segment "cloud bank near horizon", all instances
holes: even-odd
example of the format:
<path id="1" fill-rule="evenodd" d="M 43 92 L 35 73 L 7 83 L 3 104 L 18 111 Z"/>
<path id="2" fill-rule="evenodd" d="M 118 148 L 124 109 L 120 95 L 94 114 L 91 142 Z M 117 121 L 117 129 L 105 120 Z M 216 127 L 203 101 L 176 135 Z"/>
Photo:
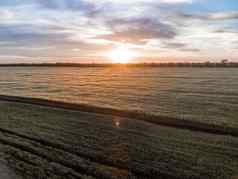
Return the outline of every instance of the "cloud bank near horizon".
<path id="1" fill-rule="evenodd" d="M 130 1 L 126 0 L 100 0 L 96 1 L 92 0 L 8 0 L 10 1 L 0 1 L 0 63 L 25 62 L 52 62 L 56 61 L 65 62 L 90 62 L 90 60 L 103 61 L 105 53 L 118 46 L 125 44 L 130 48 L 139 52 L 142 59 L 155 59 L 196 60 L 214 60 L 226 58 L 236 61 L 238 58 L 238 2 L 235 0 L 222 0 L 218 1 L 212 0 L 137 0 Z"/>

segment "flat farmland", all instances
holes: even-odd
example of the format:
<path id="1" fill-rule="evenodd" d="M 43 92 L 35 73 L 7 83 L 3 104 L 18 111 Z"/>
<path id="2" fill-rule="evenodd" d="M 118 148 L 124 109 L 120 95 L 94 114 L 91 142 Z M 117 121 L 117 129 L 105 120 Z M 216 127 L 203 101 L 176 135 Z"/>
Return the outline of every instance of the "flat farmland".
<path id="1" fill-rule="evenodd" d="M 227 135 L 216 135 L 216 134 L 162 126 L 140 120 L 122 117 L 62 109 L 29 104 L 9 102 L 0 99 L 0 152 L 1 156 L 14 173 L 24 178 L 131 178 L 193 178 L 219 178 L 223 179 L 238 176 L 238 138 Z"/>
<path id="2" fill-rule="evenodd" d="M 238 70 L 235 68 L 188 68 L 146 67 L 142 68 L 110 67 L 95 67 L 91 68 L 65 67 L 1 67 L 0 72 L 0 94 L 40 98 L 98 106 L 102 106 L 121 110 L 138 111 L 142 113 L 151 114 L 189 120 L 230 127 L 238 127 Z"/>

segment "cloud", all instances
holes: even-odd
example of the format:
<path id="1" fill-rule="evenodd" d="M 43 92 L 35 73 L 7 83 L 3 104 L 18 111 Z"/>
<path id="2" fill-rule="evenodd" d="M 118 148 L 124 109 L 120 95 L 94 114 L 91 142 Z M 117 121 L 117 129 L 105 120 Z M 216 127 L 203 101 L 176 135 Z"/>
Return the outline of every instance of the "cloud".
<path id="1" fill-rule="evenodd" d="M 92 3 L 86 1 L 78 0 L 35 0 L 35 3 L 40 5 L 42 7 L 47 9 L 56 10 L 62 10 L 66 11 L 69 10 L 73 11 L 72 10 L 84 12 L 90 12 L 95 10 L 96 8 L 96 6 Z"/>
<path id="2" fill-rule="evenodd" d="M 176 32 L 175 28 L 167 24 L 162 23 L 155 19 L 155 20 L 147 18 L 140 18 L 136 19 L 115 19 L 108 22 L 107 23 L 111 28 L 112 29 L 112 33 L 107 35 L 98 36 L 97 38 L 104 39 L 112 41 L 117 41 L 131 43 L 138 44 L 142 44 L 146 43 L 149 39 L 171 39 L 175 37 L 176 36 Z"/>
<path id="3" fill-rule="evenodd" d="M 14 18 L 15 16 L 15 14 L 7 9 L 1 9 L 0 12 L 0 20 L 4 21 L 5 20 L 10 20 Z"/>
<path id="4" fill-rule="evenodd" d="M 238 19 L 238 11 L 233 11 L 231 12 L 222 12 L 206 13 L 189 13 L 179 12 L 175 14 L 178 17 L 183 19 L 194 20 L 208 20 L 212 21 L 229 20 L 233 20 Z"/>
<path id="5" fill-rule="evenodd" d="M 60 34 L 48 31 L 46 30 L 48 29 L 43 30 L 43 27 L 40 31 L 40 26 L 36 26 L 21 24 L 17 25 L 16 23 L 15 25 L 9 24 L 0 24 L 0 37 L 1 41 L 10 42 L 18 42 L 20 46 L 20 43 L 39 43 L 43 41 L 54 41 L 56 42 L 58 40 L 64 39 L 68 36 L 65 34 Z"/>
<path id="6" fill-rule="evenodd" d="M 150 3 L 159 4 L 163 3 L 167 4 L 171 4 L 186 3 L 192 3 L 192 0 L 155 0 L 157 1 L 153 0 L 135 0 L 131 1 L 127 0 L 97 0 L 99 1 L 91 0 L 84 0 L 85 2 L 96 3 L 108 3 L 123 4 L 131 4 L 146 3 Z"/>
<path id="7" fill-rule="evenodd" d="M 238 11 L 235 11 L 231 12 L 221 12 L 208 14 L 207 19 L 212 20 L 229 20 L 238 19 Z"/>
<path id="8" fill-rule="evenodd" d="M 168 48 L 182 48 L 187 46 L 188 45 L 184 43 L 174 42 L 167 42 L 169 43 L 165 43 L 165 47 Z"/>
<path id="9" fill-rule="evenodd" d="M 233 49 L 238 46 L 233 41 L 238 41 L 237 30 L 237 26 L 238 12 L 234 10 L 224 9 L 224 11 L 212 10 L 204 10 L 207 5 L 207 1 L 203 1 L 204 9 L 196 4 L 199 0 L 96 0 L 12 0 L 10 1 L 0 1 L 0 53 L 3 55 L 24 56 L 58 58 L 68 57 L 73 58 L 77 55 L 83 57 L 100 55 L 101 52 L 105 52 L 113 47 L 122 43 L 127 43 L 131 48 L 142 51 L 146 55 L 152 52 L 158 56 L 164 51 L 168 54 L 175 54 L 179 57 L 193 54 L 198 55 L 203 54 L 222 57 L 229 56 L 229 49 Z M 238 53 L 232 52 L 233 57 Z"/>
<path id="10" fill-rule="evenodd" d="M 191 52 L 200 52 L 201 50 L 197 48 L 183 48 L 181 49 L 180 50 L 180 51 Z"/>
<path id="11" fill-rule="evenodd" d="M 189 44 L 178 42 L 166 42 L 165 41 L 164 46 L 163 48 L 167 49 L 171 49 L 176 50 L 183 52 L 200 52 L 201 50 L 197 48 L 195 48 L 189 47 Z"/>
<path id="12" fill-rule="evenodd" d="M 169 3 L 173 4 L 176 3 L 174 4 L 179 3 L 191 3 L 194 1 L 190 0 L 161 0 L 162 3 Z"/>
<path id="13" fill-rule="evenodd" d="M 215 30 L 214 33 L 219 33 L 224 34 L 225 33 L 234 34 L 238 34 L 238 30 L 229 28 L 220 28 L 222 29 Z"/>

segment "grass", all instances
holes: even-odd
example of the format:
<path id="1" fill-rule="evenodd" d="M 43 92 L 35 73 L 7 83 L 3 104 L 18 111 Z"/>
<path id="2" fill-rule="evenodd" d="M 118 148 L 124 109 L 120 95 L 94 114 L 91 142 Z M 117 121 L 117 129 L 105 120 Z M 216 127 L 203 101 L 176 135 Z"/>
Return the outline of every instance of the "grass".
<path id="1" fill-rule="evenodd" d="M 190 178 L 200 178 L 204 179 L 211 178 L 230 178 L 238 175 L 238 138 L 230 135 L 218 135 L 214 133 L 162 126 L 141 120 L 136 120 L 135 116 L 130 118 L 116 115 L 110 115 L 57 108 L 40 106 L 31 104 L 11 102 L 0 100 L 0 153 L 8 162 L 10 167 L 25 178 L 122 178 L 179 178 L 183 179 Z"/>
<path id="2" fill-rule="evenodd" d="M 93 106 L 84 104 L 80 104 L 64 102 L 45 99 L 22 97 L 12 96 L 0 95 L 0 99 L 7 101 L 10 101 L 44 106 L 61 108 L 64 109 L 75 110 L 92 113 L 98 113 L 102 114 L 120 116 L 120 117 L 135 118 L 138 120 L 143 120 L 152 123 L 166 126 L 175 127 L 193 130 L 213 133 L 217 134 L 221 134 L 230 135 L 238 137 L 238 128 L 230 126 L 225 125 L 221 123 L 211 123 L 207 121 L 203 121 L 203 122 L 191 119 L 182 119 L 173 117 L 163 116 L 145 113 L 138 111 L 123 110 L 104 107 Z"/>

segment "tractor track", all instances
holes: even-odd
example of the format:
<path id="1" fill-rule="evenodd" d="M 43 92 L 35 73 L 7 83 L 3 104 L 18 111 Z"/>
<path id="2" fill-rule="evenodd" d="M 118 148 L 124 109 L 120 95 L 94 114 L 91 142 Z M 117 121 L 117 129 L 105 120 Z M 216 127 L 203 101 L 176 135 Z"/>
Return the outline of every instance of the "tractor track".
<path id="1" fill-rule="evenodd" d="M 132 178 L 132 177 L 141 178 L 158 178 L 155 176 L 160 176 L 163 178 L 179 179 L 180 178 L 174 176 L 171 174 L 164 172 L 160 172 L 153 170 L 151 170 L 151 174 L 146 173 L 127 167 L 125 164 L 121 163 L 116 163 L 106 159 L 107 158 L 101 158 L 98 156 L 93 156 L 87 155 L 84 153 L 76 152 L 71 149 L 60 144 L 51 142 L 46 140 L 28 136 L 6 129 L 0 128 L 0 132 L 6 134 L 21 138 L 22 139 L 37 143 L 41 145 L 43 150 L 46 147 L 51 148 L 55 150 L 59 150 L 64 152 L 65 153 L 71 154 L 82 159 L 82 160 L 89 161 L 95 164 L 100 165 L 106 166 L 122 172 L 124 173 L 128 173 L 127 177 Z M 8 140 L 1 137 L 0 138 L 0 143 L 7 145 L 32 154 L 48 161 L 48 162 L 52 162 L 57 163 L 67 168 L 72 169 L 75 173 L 82 174 L 86 174 L 86 175 L 98 178 L 112 179 L 116 177 L 105 174 L 94 171 L 96 170 L 91 170 L 88 168 L 82 167 L 79 165 L 75 165 L 73 164 L 69 161 L 65 160 L 63 161 L 50 156 L 51 155 L 46 155 L 45 153 L 41 152 L 33 147 L 28 146 L 20 143 L 12 142 Z"/>

